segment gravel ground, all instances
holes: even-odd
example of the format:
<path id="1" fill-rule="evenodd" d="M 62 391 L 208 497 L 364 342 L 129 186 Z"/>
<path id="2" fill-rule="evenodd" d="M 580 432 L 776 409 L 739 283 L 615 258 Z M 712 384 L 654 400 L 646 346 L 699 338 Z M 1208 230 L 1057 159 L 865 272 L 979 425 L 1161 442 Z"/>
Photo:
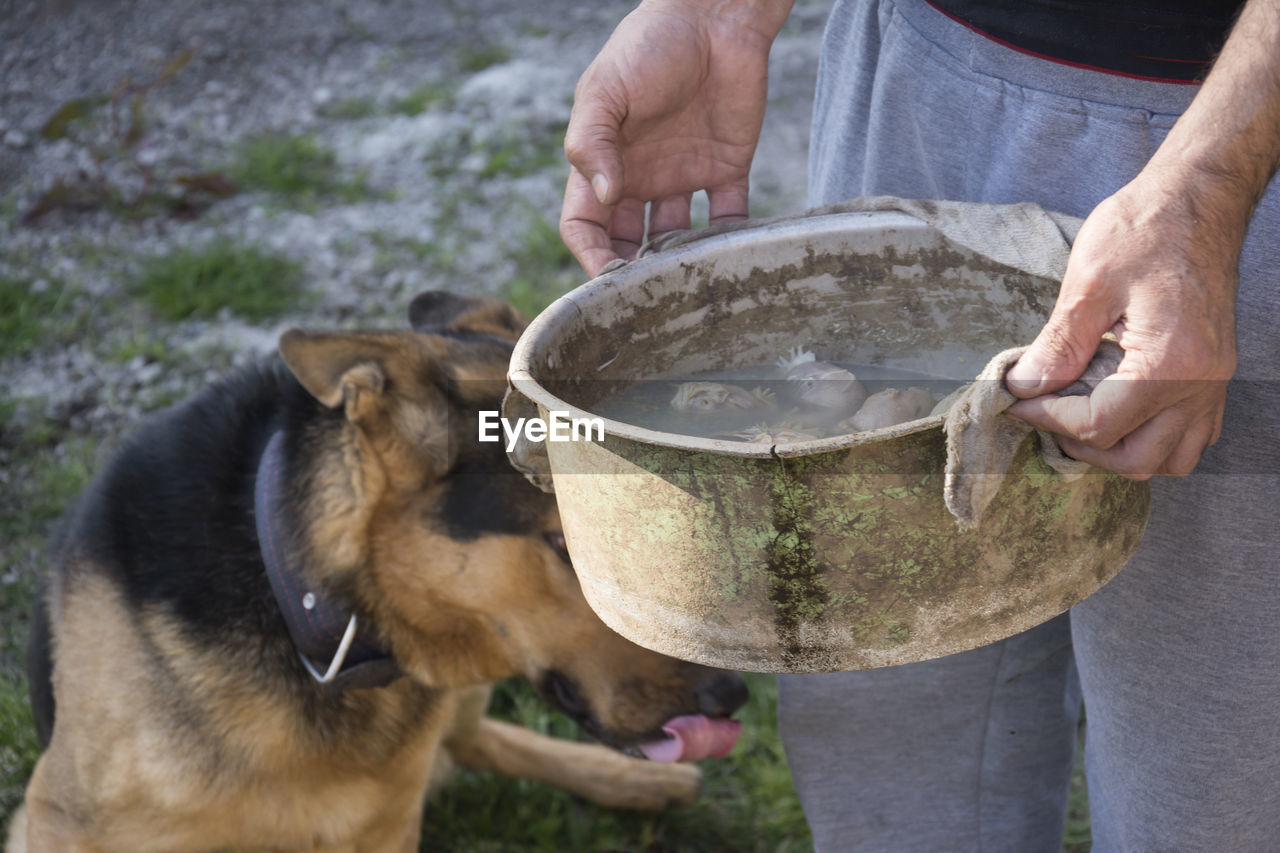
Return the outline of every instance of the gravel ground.
<path id="1" fill-rule="evenodd" d="M 396 324 L 413 293 L 431 288 L 498 293 L 531 262 L 527 252 L 556 220 L 566 167 L 559 150 L 577 76 L 632 4 L 480 0 L 413 3 L 397 0 L 225 0 L 214 4 L 177 0 L 100 3 L 83 0 L 0 0 L 0 277 L 58 295 L 43 344 L 0 361 L 0 374 L 7 397 L 42 401 L 43 415 L 75 432 L 116 432 L 156 405 L 184 395 L 216 372 L 268 351 L 284 325 Z M 163 182 L 188 171 L 223 174 L 247 142 L 265 131 L 306 135 L 333 152 L 341 174 L 359 175 L 364 192 L 300 204 L 249 188 L 189 219 L 109 209 L 56 210 L 29 223 L 23 222 L 49 188 L 89 172 L 127 196 L 141 189 L 144 170 Z M 212 318 L 163 323 L 128 298 L 128 284 L 148 257 L 208 242 L 219 235 L 285 255 L 304 265 L 307 308 L 254 324 L 226 311 Z M 801 1 L 773 51 L 770 109 L 753 179 L 753 214 L 769 215 L 802 209 L 807 132 L 817 47 L 828 3 Z M 170 62 L 190 60 L 139 100 L 144 133 L 117 147 L 130 111 L 113 130 L 103 106 L 82 122 L 74 138 L 46 139 L 40 130 L 66 103 L 157 79 Z M 561 256 L 549 286 L 562 290 L 581 279 Z M 119 358 L 141 335 L 149 342 L 144 354 Z M 416 111 L 404 105 L 415 97 L 430 102 Z"/>

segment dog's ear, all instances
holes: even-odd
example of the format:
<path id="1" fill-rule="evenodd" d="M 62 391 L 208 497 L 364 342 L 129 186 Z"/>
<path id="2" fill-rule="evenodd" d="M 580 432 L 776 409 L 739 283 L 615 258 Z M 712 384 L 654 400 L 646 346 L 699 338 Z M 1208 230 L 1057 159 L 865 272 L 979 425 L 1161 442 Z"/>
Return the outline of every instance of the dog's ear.
<path id="1" fill-rule="evenodd" d="M 306 390 L 324 405 L 331 408 L 345 405 L 352 420 L 356 421 L 362 395 L 380 396 L 385 388 L 386 374 L 383 365 L 395 353 L 395 343 L 382 335 L 333 332 L 315 332 L 294 328 L 283 333 L 279 342 L 279 350 L 286 364 Z"/>
<path id="2" fill-rule="evenodd" d="M 409 316 L 411 327 L 418 333 L 450 336 L 462 333 L 486 334 L 514 341 L 527 325 L 527 319 L 505 302 L 491 297 L 466 296 L 443 291 L 429 291 L 419 295 L 410 303 Z"/>
<path id="3" fill-rule="evenodd" d="M 379 453 L 396 457 L 387 459 L 389 469 L 411 476 L 442 475 L 451 463 L 452 452 L 449 431 L 449 402 L 443 389 L 445 382 L 432 341 L 410 333 L 313 332 L 291 328 L 280 337 L 279 348 L 282 358 L 302 386 L 324 406 L 343 409 L 347 419 L 373 438 Z"/>

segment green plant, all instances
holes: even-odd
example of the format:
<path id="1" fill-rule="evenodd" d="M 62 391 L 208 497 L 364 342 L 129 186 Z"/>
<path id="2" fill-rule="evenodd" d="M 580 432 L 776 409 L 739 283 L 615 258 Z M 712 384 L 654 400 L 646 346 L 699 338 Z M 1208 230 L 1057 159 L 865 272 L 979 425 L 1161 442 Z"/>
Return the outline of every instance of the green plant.
<path id="1" fill-rule="evenodd" d="M 43 340 L 49 327 L 57 321 L 59 311 L 64 310 L 64 286 L 45 283 L 39 290 L 33 281 L 22 279 L 0 279 L 0 357 L 23 354 L 37 347 Z"/>
<path id="2" fill-rule="evenodd" d="M 257 247 L 238 245 L 222 237 L 205 247 L 182 249 L 153 258 L 145 264 L 141 275 L 132 287 L 134 293 L 148 301 L 159 316 L 168 321 L 211 317 L 224 307 L 248 320 L 259 321 L 298 307 L 304 300 L 303 273 L 300 263 Z"/>
<path id="3" fill-rule="evenodd" d="M 377 114 L 378 108 L 376 102 L 369 98 L 353 97 L 348 97 L 322 105 L 317 111 L 323 117 L 336 119 L 355 120 L 370 117 Z"/>
<path id="4" fill-rule="evenodd" d="M 169 348 L 163 339 L 149 336 L 144 333 L 135 330 L 130 334 L 122 339 L 106 352 L 105 356 L 108 360 L 118 363 L 126 363 L 138 357 L 150 362 L 163 362 L 167 360 L 170 354 Z"/>
<path id="5" fill-rule="evenodd" d="M 517 270 L 503 286 L 501 295 L 527 316 L 532 317 L 539 313 L 556 298 L 581 281 L 581 272 L 571 252 L 565 247 L 556 227 L 537 214 L 531 212 L 528 225 L 520 243 L 509 255 Z"/>
<path id="6" fill-rule="evenodd" d="M 25 678 L 0 672 L 0 838 L 6 837 L 8 824 L 13 811 L 21 804 L 26 784 L 33 770 L 40 751 L 34 728 L 34 723 L 28 699 Z"/>
<path id="7" fill-rule="evenodd" d="M 369 197 L 371 193 L 362 174 L 347 176 L 342 174 L 333 151 L 309 134 L 297 135 L 280 132 L 269 132 L 249 139 L 241 146 L 229 172 L 241 186 L 273 193 L 287 198 L 304 207 L 314 206 L 319 200 L 329 198 L 350 203 Z"/>
<path id="8" fill-rule="evenodd" d="M 95 439 L 72 438 L 42 417 L 43 401 L 34 399 L 8 399 L 0 403 L 0 466 L 8 475 L 0 492 L 0 838 L 4 837 L 9 817 L 20 801 L 39 752 L 27 694 L 24 661 L 30 608 L 40 561 L 52 524 L 89 481 L 99 447 Z"/>
<path id="9" fill-rule="evenodd" d="M 510 51 L 499 45 L 492 45 L 481 44 L 469 46 L 459 53 L 459 66 L 462 71 L 470 73 L 478 72 L 493 66 L 507 62 L 511 59 Z"/>
<path id="10" fill-rule="evenodd" d="M 1089 853 L 1091 846 L 1090 812 L 1087 783 L 1084 770 L 1084 729 L 1082 725 L 1076 753 L 1076 757 L 1070 784 L 1063 843 L 1061 853 Z"/>
<path id="11" fill-rule="evenodd" d="M 518 177 L 564 164 L 564 157 L 561 146 L 565 125 L 561 124 L 556 130 L 544 133 L 525 128 L 510 130 L 483 143 L 482 148 L 485 154 L 485 161 L 479 172 L 479 177 L 486 179 L 502 176 Z"/>
<path id="12" fill-rule="evenodd" d="M 448 88 L 442 84 L 434 83 L 428 83 L 414 89 L 406 95 L 393 101 L 391 107 L 394 112 L 410 116 L 419 115 L 432 107 L 440 105 L 448 105 L 452 97 Z"/>

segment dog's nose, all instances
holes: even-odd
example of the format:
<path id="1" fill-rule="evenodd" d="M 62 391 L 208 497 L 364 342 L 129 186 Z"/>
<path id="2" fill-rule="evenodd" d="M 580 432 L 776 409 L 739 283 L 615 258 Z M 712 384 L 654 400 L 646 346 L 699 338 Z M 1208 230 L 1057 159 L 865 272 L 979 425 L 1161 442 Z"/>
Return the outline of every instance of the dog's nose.
<path id="1" fill-rule="evenodd" d="M 746 683 L 738 673 L 724 671 L 717 674 L 708 682 L 696 690 L 699 712 L 711 717 L 729 716 L 747 701 L 749 693 Z"/>

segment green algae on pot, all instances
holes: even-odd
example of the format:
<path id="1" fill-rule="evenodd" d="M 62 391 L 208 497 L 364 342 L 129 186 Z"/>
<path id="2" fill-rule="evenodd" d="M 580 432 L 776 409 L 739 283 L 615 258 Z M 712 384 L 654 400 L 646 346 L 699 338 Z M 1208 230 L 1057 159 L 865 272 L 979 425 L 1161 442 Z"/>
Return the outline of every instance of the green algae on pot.
<path id="1" fill-rule="evenodd" d="M 1147 517 L 1148 487 L 1098 470 L 1072 483 L 1063 482 L 1040 459 L 1033 435 L 1024 443 L 980 528 L 961 532 L 942 501 L 945 446 L 940 414 L 870 432 L 776 445 L 679 436 L 605 419 L 604 441 L 549 442 L 518 447 L 513 461 L 554 481 L 571 556 L 589 602 L 612 628 L 641 645 L 679 657 L 731 669 L 779 672 L 824 672 L 900 664 L 975 648 L 1046 621 L 1090 594 L 1118 572 L 1139 542 Z M 972 378 L 995 352 L 1033 340 L 1055 301 L 1056 283 L 996 263 L 951 242 L 919 220 L 897 213 L 835 213 L 775 222 L 712 236 L 632 262 L 573 291 L 534 319 L 511 361 L 509 408 L 590 418 L 593 405 L 619 386 L 650 378 L 770 362 L 799 345 L 829 360 L 899 367 L 963 381 Z"/>

